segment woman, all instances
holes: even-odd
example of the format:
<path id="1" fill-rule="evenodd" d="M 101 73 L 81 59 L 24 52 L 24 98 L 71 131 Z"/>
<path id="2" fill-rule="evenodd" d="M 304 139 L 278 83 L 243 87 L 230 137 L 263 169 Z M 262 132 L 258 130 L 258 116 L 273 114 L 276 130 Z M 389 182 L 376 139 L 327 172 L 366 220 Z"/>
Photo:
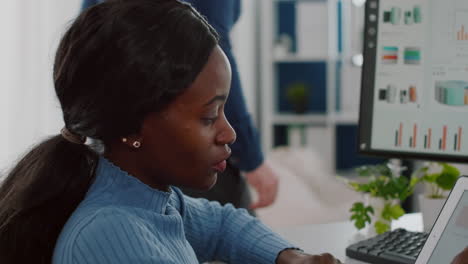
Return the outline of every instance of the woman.
<path id="1" fill-rule="evenodd" d="M 229 60 L 232 74 L 230 94 L 224 107 L 224 111 L 226 116 L 237 135 L 237 140 L 231 145 L 232 155 L 227 162 L 226 170 L 218 175 L 218 182 L 208 191 L 200 191 L 181 187 L 183 193 L 193 197 L 204 198 L 224 204 L 231 203 L 237 208 L 245 208 L 254 216 L 256 209 L 268 206 L 275 201 L 278 190 L 278 177 L 265 161 L 261 149 L 259 137 L 246 106 L 237 64 L 232 49 L 230 33 L 241 14 L 241 0 L 182 0 L 192 5 L 208 22 L 217 32 L 219 36 L 219 45 Z M 82 0 L 82 11 L 96 4 L 104 2 L 104 0 Z M 258 199 L 253 204 L 247 182 L 255 189 Z"/>
<path id="2" fill-rule="evenodd" d="M 235 141 L 235 133 L 224 116 L 223 107 L 229 93 L 230 73 L 229 63 L 217 43 L 217 34 L 199 14 L 188 5 L 172 0 L 116 0 L 97 5 L 81 14 L 66 32 L 58 48 L 54 68 L 55 89 L 62 108 L 65 125 L 60 134 L 40 143 L 20 161 L 10 173 L 0 189 L 0 263 L 59 263 L 64 264 L 101 263 L 195 263 L 218 259 L 233 263 L 337 263 L 330 254 L 315 256 L 303 254 L 243 210 L 237 210 L 229 205 L 222 207 L 219 203 L 185 197 L 174 185 L 206 190 L 216 182 L 217 174 L 224 170 L 230 153 L 229 144 Z M 100 143 L 101 147 L 89 146 L 87 139 Z"/>

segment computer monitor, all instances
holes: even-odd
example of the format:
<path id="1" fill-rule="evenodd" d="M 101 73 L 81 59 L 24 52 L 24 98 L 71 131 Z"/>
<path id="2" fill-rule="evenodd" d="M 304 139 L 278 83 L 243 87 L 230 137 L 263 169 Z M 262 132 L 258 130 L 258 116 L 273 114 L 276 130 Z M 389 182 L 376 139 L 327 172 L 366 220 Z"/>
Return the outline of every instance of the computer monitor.
<path id="1" fill-rule="evenodd" d="M 400 158 L 408 158 L 462 162 L 468 161 L 468 0 L 367 0 L 365 18 L 365 40 L 359 127 L 359 153 Z"/>

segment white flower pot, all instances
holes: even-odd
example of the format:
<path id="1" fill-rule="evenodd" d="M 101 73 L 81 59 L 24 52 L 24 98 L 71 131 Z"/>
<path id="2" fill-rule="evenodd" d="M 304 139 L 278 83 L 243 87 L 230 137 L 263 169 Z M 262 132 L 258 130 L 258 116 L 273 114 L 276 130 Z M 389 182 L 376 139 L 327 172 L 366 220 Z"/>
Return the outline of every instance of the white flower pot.
<path id="1" fill-rule="evenodd" d="M 423 221 L 424 231 L 428 232 L 430 231 L 438 216 L 446 200 L 446 198 L 435 199 L 433 198 L 427 198 L 424 194 L 420 194 L 418 198 L 419 198 L 419 203 L 423 219 Z"/>
<path id="2" fill-rule="evenodd" d="M 371 222 L 367 227 L 366 234 L 368 237 L 372 237 L 376 235 L 377 235 L 374 225 L 377 221 L 379 221 L 389 225 L 391 228 L 391 221 L 386 220 L 382 218 L 382 212 L 384 208 L 385 204 L 386 201 L 382 198 L 376 197 L 371 197 L 370 195 L 366 195 L 365 198 L 366 203 L 365 201 L 366 206 L 372 206 L 374 210 L 374 214 L 371 217 Z M 393 201 L 390 203 L 394 204 L 398 201 Z"/>

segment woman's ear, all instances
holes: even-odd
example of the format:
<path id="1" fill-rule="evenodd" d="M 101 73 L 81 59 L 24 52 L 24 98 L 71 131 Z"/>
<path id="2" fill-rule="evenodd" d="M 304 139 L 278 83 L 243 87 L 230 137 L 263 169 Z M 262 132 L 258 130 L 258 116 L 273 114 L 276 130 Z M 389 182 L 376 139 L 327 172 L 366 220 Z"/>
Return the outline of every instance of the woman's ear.
<path id="1" fill-rule="evenodd" d="M 139 135 L 133 134 L 135 135 L 130 135 L 125 137 L 121 137 L 120 140 L 121 142 L 130 148 L 134 149 L 138 149 L 140 148 L 142 143 L 142 139 L 141 135 Z"/>

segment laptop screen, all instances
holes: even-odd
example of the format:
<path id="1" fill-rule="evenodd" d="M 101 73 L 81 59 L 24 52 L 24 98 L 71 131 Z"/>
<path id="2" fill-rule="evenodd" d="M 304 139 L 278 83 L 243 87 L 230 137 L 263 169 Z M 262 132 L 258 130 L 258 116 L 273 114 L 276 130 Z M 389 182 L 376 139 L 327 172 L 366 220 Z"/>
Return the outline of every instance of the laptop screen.
<path id="1" fill-rule="evenodd" d="M 466 246 L 468 246 L 468 191 L 464 191 L 443 232 L 428 262 L 430 264 L 450 263 L 456 255 L 463 251 Z"/>

